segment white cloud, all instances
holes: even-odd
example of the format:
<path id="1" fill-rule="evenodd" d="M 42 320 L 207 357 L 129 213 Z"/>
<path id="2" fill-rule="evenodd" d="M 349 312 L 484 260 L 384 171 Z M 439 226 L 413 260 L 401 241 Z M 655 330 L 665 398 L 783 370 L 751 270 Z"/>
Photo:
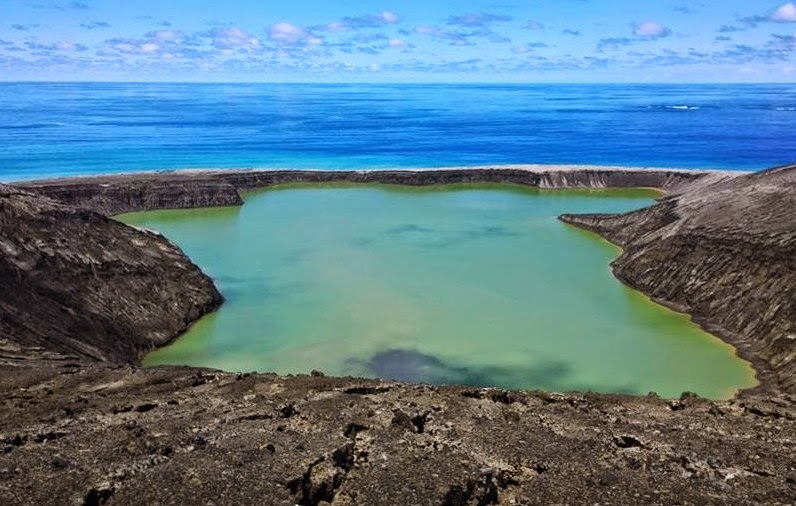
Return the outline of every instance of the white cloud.
<path id="1" fill-rule="evenodd" d="M 64 51 L 73 51 L 77 50 L 77 46 L 73 43 L 72 42 L 64 41 L 65 42 L 60 42 L 56 44 L 56 48 L 59 50 Z"/>
<path id="2" fill-rule="evenodd" d="M 162 30 L 157 30 L 146 35 L 152 38 L 161 41 L 175 41 L 183 39 L 186 35 L 184 33 L 178 30 L 173 30 L 166 29 Z"/>
<path id="3" fill-rule="evenodd" d="M 383 11 L 380 15 L 384 22 L 388 24 L 395 24 L 399 22 L 400 21 L 400 17 L 395 13 L 391 11 Z"/>
<path id="4" fill-rule="evenodd" d="M 207 52 L 206 45 L 211 45 L 220 54 L 229 56 L 245 52 L 252 52 L 260 49 L 261 43 L 259 39 L 243 29 L 234 26 L 214 28 L 206 31 L 188 35 L 181 31 L 168 29 L 149 32 L 141 39 L 133 39 L 117 38 L 106 41 L 114 50 L 127 54 L 152 55 L 171 55 L 167 58 L 174 58 L 181 55 L 196 58 L 202 51 Z"/>
<path id="5" fill-rule="evenodd" d="M 402 39 L 396 38 L 393 38 L 389 39 L 388 43 L 390 47 L 399 48 L 405 48 L 409 45 L 407 41 Z"/>
<path id="6" fill-rule="evenodd" d="M 398 24 L 401 20 L 399 15 L 394 12 L 386 10 L 376 14 L 367 14 L 359 16 L 349 17 L 345 17 L 335 22 L 326 25 L 325 29 L 332 31 L 354 30 L 370 28 L 376 28 L 388 25 Z"/>
<path id="7" fill-rule="evenodd" d="M 112 47 L 118 51 L 124 53 L 133 53 L 137 52 L 137 47 L 134 43 L 128 42 L 113 42 Z"/>
<path id="8" fill-rule="evenodd" d="M 260 41 L 247 31 L 233 26 L 225 28 L 218 28 L 212 31 L 213 44 L 216 48 L 223 49 L 243 48 L 244 49 L 256 49 L 260 47 Z"/>
<path id="9" fill-rule="evenodd" d="M 424 25 L 414 27 L 414 32 L 421 35 L 426 35 L 436 39 L 447 40 L 452 45 L 464 46 L 465 45 L 473 45 L 471 38 L 478 35 L 483 35 L 483 32 L 466 32 L 447 30 L 443 29 L 438 26 Z"/>
<path id="10" fill-rule="evenodd" d="M 671 34 L 670 30 L 664 26 L 656 22 L 648 21 L 636 25 L 634 29 L 634 35 L 641 37 L 656 38 L 665 37 Z"/>
<path id="11" fill-rule="evenodd" d="M 425 25 L 415 26 L 415 32 L 420 34 L 427 35 L 434 35 L 439 33 L 440 29 L 437 27 Z"/>
<path id="12" fill-rule="evenodd" d="M 545 48 L 549 46 L 545 43 L 537 42 L 533 42 L 535 43 L 530 43 L 523 46 L 516 46 L 511 49 L 512 53 L 519 55 L 530 53 L 540 48 Z"/>
<path id="13" fill-rule="evenodd" d="M 283 43 L 291 44 L 295 44 L 303 40 L 308 35 L 305 29 L 299 26 L 286 22 L 280 22 L 270 26 L 269 35 L 272 40 Z"/>
<path id="14" fill-rule="evenodd" d="M 146 53 L 152 53 L 157 51 L 161 48 L 158 44 L 154 43 L 145 43 L 140 45 L 140 48 L 141 52 Z"/>
<path id="15" fill-rule="evenodd" d="M 108 44 L 115 50 L 125 54 L 150 54 L 157 51 L 160 47 L 158 44 L 152 41 L 145 41 L 130 39 L 113 39 L 108 41 Z"/>
<path id="16" fill-rule="evenodd" d="M 542 23 L 538 21 L 534 20 L 530 20 L 526 25 L 527 28 L 531 30 L 544 30 L 546 26 Z"/>
<path id="17" fill-rule="evenodd" d="M 331 23 L 330 23 L 326 26 L 327 30 L 331 31 L 332 32 L 339 32 L 347 30 L 348 27 L 343 23 L 339 22 L 333 22 Z"/>
<path id="18" fill-rule="evenodd" d="M 782 5 L 775 10 L 771 17 L 772 20 L 782 22 L 796 22 L 796 6 L 793 2 L 789 2 Z"/>

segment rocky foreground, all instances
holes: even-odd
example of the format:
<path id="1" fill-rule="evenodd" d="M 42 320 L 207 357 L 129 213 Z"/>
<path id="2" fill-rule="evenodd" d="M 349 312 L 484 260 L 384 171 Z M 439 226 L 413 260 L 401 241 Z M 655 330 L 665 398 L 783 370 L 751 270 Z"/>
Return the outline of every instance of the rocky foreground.
<path id="1" fill-rule="evenodd" d="M 796 495 L 796 410 L 790 399 L 761 398 L 715 403 L 687 396 L 677 401 L 604 395 L 567 395 L 416 386 L 349 379 L 226 374 L 182 368 L 136 369 L 64 366 L 56 368 L 3 369 L 0 418 L 0 504 L 333 504 L 337 505 L 636 504 L 789 504 Z"/>
<path id="2" fill-rule="evenodd" d="M 502 169 L 318 173 L 303 171 L 246 171 L 179 173 L 57 180 L 0 187 L 0 500 L 0 504 L 443 504 L 681 504 L 685 503 L 792 504 L 796 495 L 796 318 L 793 301 L 796 277 L 796 166 L 750 175 L 701 172 L 653 171 Z M 236 374 L 186 368 L 136 369 L 141 354 L 174 338 L 190 323 L 222 302 L 211 281 L 173 245 L 158 235 L 119 224 L 104 215 L 151 208 L 241 204 L 240 192 L 273 183 L 329 181 L 411 184 L 505 182 L 543 187 L 649 186 L 668 190 L 668 195 L 649 209 L 623 215 L 564 216 L 563 220 L 598 232 L 626 249 L 613 267 L 619 278 L 667 304 L 689 311 L 704 325 L 735 345 L 758 369 L 762 387 L 729 402 L 712 402 L 689 395 L 670 401 L 649 397 L 508 392 L 500 390 L 419 386 L 346 378 Z"/>

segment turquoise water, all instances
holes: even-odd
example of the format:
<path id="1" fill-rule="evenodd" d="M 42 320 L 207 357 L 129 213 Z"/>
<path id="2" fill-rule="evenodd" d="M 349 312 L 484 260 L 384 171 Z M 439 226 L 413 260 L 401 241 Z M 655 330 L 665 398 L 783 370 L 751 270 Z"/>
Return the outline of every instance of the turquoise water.
<path id="1" fill-rule="evenodd" d="M 378 168 L 541 163 L 741 169 L 758 170 L 796 160 L 794 129 L 796 122 L 796 84 L 733 85 L 729 84 L 518 84 L 514 85 L 330 84 L 36 83 L 0 83 L 0 181 L 141 170 L 207 167 Z"/>
<path id="2" fill-rule="evenodd" d="M 559 222 L 555 217 L 566 212 L 619 212 L 649 205 L 654 194 L 645 190 L 577 191 L 542 191 L 516 187 L 466 186 L 414 189 L 395 187 L 304 186 L 275 188 L 248 195 L 243 208 L 145 212 L 120 217 L 127 223 L 159 230 L 178 244 L 215 279 L 227 301 L 218 312 L 204 318 L 176 342 L 147 356 L 145 363 L 208 366 L 234 371 L 272 371 L 280 373 L 307 373 L 316 368 L 328 374 L 392 378 L 411 381 L 557 390 L 584 390 L 677 396 L 684 390 L 715 398 L 729 397 L 738 389 L 756 384 L 751 366 L 734 355 L 734 350 L 678 314 L 653 303 L 616 281 L 608 266 L 619 250 L 597 237 Z"/>

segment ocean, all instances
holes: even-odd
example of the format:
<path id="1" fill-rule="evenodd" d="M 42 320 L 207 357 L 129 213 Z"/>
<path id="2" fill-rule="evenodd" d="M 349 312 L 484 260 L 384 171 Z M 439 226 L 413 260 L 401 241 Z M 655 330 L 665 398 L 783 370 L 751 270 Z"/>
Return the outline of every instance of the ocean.
<path id="1" fill-rule="evenodd" d="M 492 164 L 582 164 L 756 170 L 796 162 L 796 84 L 734 85 L 561 85 L 258 84 L 5 83 L 0 85 L 0 181 L 147 170 L 222 167 L 276 167 L 336 169 L 460 166 Z"/>

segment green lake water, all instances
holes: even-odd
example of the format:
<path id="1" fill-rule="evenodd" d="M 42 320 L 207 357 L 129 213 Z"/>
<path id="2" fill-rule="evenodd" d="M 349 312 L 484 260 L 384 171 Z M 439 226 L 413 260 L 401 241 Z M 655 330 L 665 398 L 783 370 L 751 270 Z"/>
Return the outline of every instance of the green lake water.
<path id="1" fill-rule="evenodd" d="M 135 213 L 118 217 L 126 223 L 157 230 L 173 240 L 214 279 L 227 300 L 220 310 L 202 319 L 173 344 L 147 355 L 145 365 L 167 364 L 205 366 L 232 371 L 271 371 L 284 374 L 321 370 L 327 374 L 390 378 L 406 381 L 562 391 L 574 390 L 644 394 L 653 391 L 670 398 L 689 390 L 711 398 L 725 398 L 756 383 L 753 369 L 723 342 L 699 329 L 687 316 L 674 313 L 621 284 L 612 276 L 609 265 L 620 250 L 594 235 L 569 226 L 555 219 L 562 213 L 625 211 L 649 205 L 656 194 L 646 190 L 546 191 L 509 186 L 468 186 L 416 188 L 385 186 L 314 186 L 284 186 L 248 194 L 244 207 Z"/>

